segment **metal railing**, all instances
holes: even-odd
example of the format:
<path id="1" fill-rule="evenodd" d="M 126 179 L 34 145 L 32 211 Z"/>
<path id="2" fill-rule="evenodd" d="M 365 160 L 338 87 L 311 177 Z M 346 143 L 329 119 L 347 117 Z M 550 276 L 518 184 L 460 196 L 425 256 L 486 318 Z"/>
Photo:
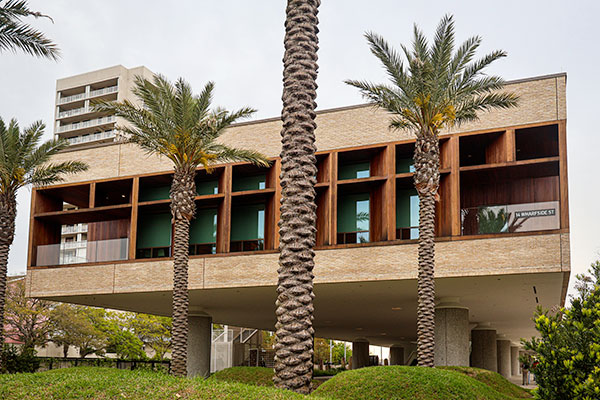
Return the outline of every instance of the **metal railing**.
<path id="1" fill-rule="evenodd" d="M 72 137 L 67 139 L 70 145 L 99 141 L 116 137 L 116 130 L 109 130 L 107 131 L 99 132 L 85 135 Z"/>
<path id="2" fill-rule="evenodd" d="M 337 244 L 363 243 L 369 243 L 369 230 L 360 230 L 362 231 L 344 232 L 339 232 L 337 235 Z"/>
<path id="3" fill-rule="evenodd" d="M 79 108 L 73 109 L 59 112 L 58 115 L 58 119 L 67 117 L 74 116 L 90 112 L 91 110 L 85 107 L 81 107 Z"/>
<path id="4" fill-rule="evenodd" d="M 88 230 L 88 224 L 86 223 L 79 223 L 81 224 L 67 225 L 63 225 L 61 229 L 61 234 L 80 233 L 86 233 Z"/>
<path id="5" fill-rule="evenodd" d="M 129 238 L 121 238 L 119 239 L 114 239 L 94 241 L 87 241 L 85 248 L 86 250 L 85 255 L 81 254 L 65 254 L 64 251 L 63 243 L 37 246 L 36 266 L 46 266 L 81 263 L 126 260 L 128 256 L 128 250 Z"/>
<path id="6" fill-rule="evenodd" d="M 56 132 L 59 133 L 90 127 L 96 126 L 109 123 L 115 122 L 116 120 L 115 116 L 105 116 L 107 117 L 102 117 L 95 119 L 68 124 L 59 126 Z"/>
<path id="7" fill-rule="evenodd" d="M 558 201 L 528 203 L 501 205 L 486 205 L 461 209 L 461 231 L 462 235 L 469 235 L 522 232 L 545 230 L 552 230 L 560 228 L 560 206 Z"/>
<path id="8" fill-rule="evenodd" d="M 106 94 L 114 93 L 118 91 L 118 85 L 107 87 L 95 90 L 90 91 L 86 97 L 86 93 L 81 93 L 59 98 L 58 104 L 64 104 L 69 103 L 75 101 L 83 100 L 87 98 L 95 97 Z"/>

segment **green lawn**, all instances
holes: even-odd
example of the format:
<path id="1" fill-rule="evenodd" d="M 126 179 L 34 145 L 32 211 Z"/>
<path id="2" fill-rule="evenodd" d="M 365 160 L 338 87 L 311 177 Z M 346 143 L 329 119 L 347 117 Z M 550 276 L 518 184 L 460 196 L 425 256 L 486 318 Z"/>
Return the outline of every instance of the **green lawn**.
<path id="1" fill-rule="evenodd" d="M 301 399 L 307 397 L 301 395 L 272 388 L 272 368 L 238 367 L 225 370 L 215 374 L 208 380 L 176 378 L 158 372 L 119 370 L 110 368 L 78 367 L 31 374 L 0 375 L 0 400 L 35 400 L 82 399 L 97 400 L 120 399 L 142 400 L 169 399 Z M 457 371 L 450 369 L 393 366 L 389 367 L 374 367 L 340 373 L 323 384 L 308 397 L 318 400 L 358 400 L 393 399 L 428 400 L 432 399 L 455 400 L 511 400 L 527 397 L 527 392 L 505 380 L 497 374 L 470 368 L 462 368 Z"/>

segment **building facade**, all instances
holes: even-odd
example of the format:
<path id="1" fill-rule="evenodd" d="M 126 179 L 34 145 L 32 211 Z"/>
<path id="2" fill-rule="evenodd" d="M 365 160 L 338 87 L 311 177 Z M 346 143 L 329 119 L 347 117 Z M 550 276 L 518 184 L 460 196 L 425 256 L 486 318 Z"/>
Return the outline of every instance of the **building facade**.
<path id="1" fill-rule="evenodd" d="M 507 376 L 518 373 L 518 345 L 520 338 L 536 334 L 531 319 L 537 305 L 548 307 L 564 303 L 570 272 L 566 129 L 566 74 L 558 74 L 510 82 L 507 88 L 520 96 L 519 108 L 482 113 L 479 120 L 441 133 L 441 177 L 436 225 L 436 364 L 441 365 L 470 365 L 498 371 Z M 412 180 L 413 137 L 409 131 L 396 132 L 388 129 L 389 115 L 369 105 L 360 105 L 317 112 L 317 238 L 315 274 L 315 335 L 354 343 L 354 367 L 362 366 L 370 344 L 391 347 L 391 361 L 399 365 L 413 360 L 416 337 L 418 202 Z M 57 156 L 56 160 L 79 159 L 92 167 L 59 185 L 33 189 L 27 281 L 29 295 L 55 300 L 163 315 L 171 314 L 172 266 L 171 254 L 172 238 L 168 193 L 173 169 L 167 159 L 146 155 L 132 144 L 112 143 L 101 148 L 74 148 Z M 197 215 L 191 226 L 189 282 L 190 296 L 190 369 L 206 364 L 208 321 L 272 331 L 274 327 L 278 253 L 280 119 L 275 118 L 233 125 L 221 138 L 229 145 L 258 150 L 273 158 L 272 167 L 263 169 L 240 163 L 218 165 L 211 174 L 199 169 L 197 175 Z M 64 262 L 54 247 L 61 239 L 61 225 L 85 223 L 87 227 L 86 259 L 79 263 Z"/>

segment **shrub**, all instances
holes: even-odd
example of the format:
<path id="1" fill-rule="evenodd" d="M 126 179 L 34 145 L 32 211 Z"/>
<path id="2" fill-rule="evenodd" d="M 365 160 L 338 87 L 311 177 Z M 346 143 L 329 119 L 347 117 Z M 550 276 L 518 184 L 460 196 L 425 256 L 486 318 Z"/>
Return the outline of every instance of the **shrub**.
<path id="1" fill-rule="evenodd" d="M 40 362 L 36 355 L 34 348 L 23 347 L 20 352 L 15 345 L 5 344 L 2 349 L 0 356 L 3 360 L 0 364 L 4 368 L 0 372 L 5 373 L 12 373 L 35 372 L 40 367 Z"/>
<path id="2" fill-rule="evenodd" d="M 536 353 L 531 368 L 536 377 L 538 389 L 534 391 L 536 398 L 545 400 L 580 399 L 600 399 L 600 262 L 596 261 L 590 270 L 591 276 L 577 275 L 578 282 L 576 286 L 578 295 L 572 299 L 571 308 L 563 308 L 555 313 L 538 309 L 534 321 L 540 337 L 523 342 L 526 348 Z"/>

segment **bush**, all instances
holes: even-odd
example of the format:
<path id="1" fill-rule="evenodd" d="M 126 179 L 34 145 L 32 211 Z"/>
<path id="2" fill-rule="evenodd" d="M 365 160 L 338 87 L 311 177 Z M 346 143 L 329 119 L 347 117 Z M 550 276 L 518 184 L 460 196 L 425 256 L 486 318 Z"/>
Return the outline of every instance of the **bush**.
<path id="1" fill-rule="evenodd" d="M 575 287 L 578 293 L 572 300 L 571 307 L 561 309 L 555 313 L 538 309 L 535 319 L 535 325 L 540 337 L 524 342 L 526 348 L 536 353 L 531 368 L 539 388 L 534 391 L 536 398 L 547 400 L 578 399 L 584 400 L 600 398 L 600 262 L 597 261 L 590 270 L 591 276 L 577 275 L 578 282 Z"/>
<path id="2" fill-rule="evenodd" d="M 33 372 L 37 371 L 40 365 L 40 361 L 36 356 L 35 350 L 31 348 L 22 348 L 20 352 L 15 345 L 5 344 L 2 349 L 0 356 L 3 360 L 0 364 L 3 368 L 0 372 L 5 373 L 14 373 Z"/>

